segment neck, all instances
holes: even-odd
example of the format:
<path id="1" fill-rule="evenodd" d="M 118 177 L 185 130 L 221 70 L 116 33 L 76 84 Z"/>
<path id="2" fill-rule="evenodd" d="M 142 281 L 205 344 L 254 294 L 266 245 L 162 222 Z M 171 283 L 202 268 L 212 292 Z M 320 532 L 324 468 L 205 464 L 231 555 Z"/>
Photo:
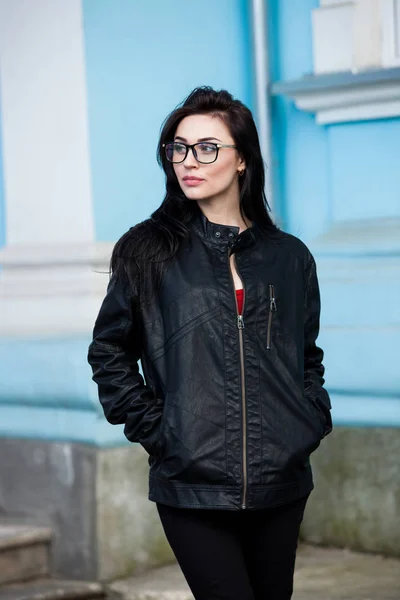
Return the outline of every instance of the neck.
<path id="1" fill-rule="evenodd" d="M 247 218 L 243 218 L 240 212 L 239 203 L 239 198 L 234 201 L 227 199 L 214 199 L 206 199 L 198 201 L 199 208 L 208 220 L 213 223 L 235 227 L 239 227 L 240 231 L 243 231 L 253 224 Z"/>

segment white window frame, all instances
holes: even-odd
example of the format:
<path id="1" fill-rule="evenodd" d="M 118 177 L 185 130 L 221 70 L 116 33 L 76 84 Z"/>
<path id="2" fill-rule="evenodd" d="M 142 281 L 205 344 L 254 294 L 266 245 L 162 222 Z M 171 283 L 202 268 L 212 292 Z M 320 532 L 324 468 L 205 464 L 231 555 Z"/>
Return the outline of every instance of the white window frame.
<path id="1" fill-rule="evenodd" d="M 392 67 L 400 66 L 400 0 L 381 0 L 382 22 L 382 56 L 383 66 L 387 68 Z"/>
<path id="2" fill-rule="evenodd" d="M 314 57 L 315 74 L 320 74 L 341 71 L 351 70 L 355 72 L 367 69 L 392 68 L 400 66 L 400 0 L 320 0 L 319 8 L 312 10 L 313 20 Z M 338 27 L 343 31 L 341 54 L 333 42 L 329 38 Z M 375 28 L 371 30 L 371 11 L 376 2 Z M 364 14 L 363 3 L 371 5 Z M 332 27 L 328 24 L 332 20 Z"/>
<path id="3" fill-rule="evenodd" d="M 320 7 L 324 7 L 342 4 L 344 4 L 354 1 L 352 0 L 320 0 Z"/>
<path id="4" fill-rule="evenodd" d="M 314 66 L 314 76 L 321 77 L 319 85 L 298 84 L 286 91 L 286 95 L 294 99 L 296 106 L 301 110 L 315 114 L 317 123 L 326 124 L 400 117 L 400 0 L 320 0 L 320 7 L 312 10 Z M 337 47 L 338 30 L 342 34 L 340 53 Z"/>

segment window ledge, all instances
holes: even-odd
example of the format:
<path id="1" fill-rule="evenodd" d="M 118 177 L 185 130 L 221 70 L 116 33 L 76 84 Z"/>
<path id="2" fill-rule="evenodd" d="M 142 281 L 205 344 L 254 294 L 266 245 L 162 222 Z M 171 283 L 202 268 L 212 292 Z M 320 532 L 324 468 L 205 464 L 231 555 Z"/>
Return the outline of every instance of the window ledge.
<path id="1" fill-rule="evenodd" d="M 294 99 L 296 106 L 301 110 L 308 112 L 315 113 L 317 122 L 321 125 L 335 123 L 396 117 L 400 117 L 400 67 L 355 73 L 347 72 L 325 75 L 309 75 L 297 80 L 286 82 L 277 82 L 271 85 L 271 94 L 275 96 L 284 95 Z"/>

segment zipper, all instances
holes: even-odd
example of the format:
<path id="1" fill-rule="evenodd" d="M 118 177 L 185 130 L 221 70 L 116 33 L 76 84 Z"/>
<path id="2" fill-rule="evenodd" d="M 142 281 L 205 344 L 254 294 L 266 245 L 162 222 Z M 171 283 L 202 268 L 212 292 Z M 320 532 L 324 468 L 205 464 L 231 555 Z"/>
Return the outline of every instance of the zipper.
<path id="1" fill-rule="evenodd" d="M 229 259 L 229 249 L 228 252 L 228 265 L 234 293 L 237 317 L 237 325 L 239 336 L 240 366 L 241 380 L 242 412 L 243 443 L 242 452 L 243 476 L 243 491 L 241 508 L 246 509 L 247 481 L 247 437 L 246 414 L 246 399 L 245 376 L 244 355 L 243 330 L 245 326 L 243 316 L 245 304 L 246 296 L 244 285 L 239 273 L 234 255 L 234 262 L 236 266 L 236 269 L 242 282 L 243 294 L 243 298 L 242 315 L 239 314 L 235 287 Z"/>
<path id="2" fill-rule="evenodd" d="M 277 311 L 274 286 L 273 284 L 269 284 L 269 293 L 270 307 L 268 319 L 267 336 L 267 349 L 271 349 L 271 333 L 272 317 L 272 313 L 276 311 Z"/>

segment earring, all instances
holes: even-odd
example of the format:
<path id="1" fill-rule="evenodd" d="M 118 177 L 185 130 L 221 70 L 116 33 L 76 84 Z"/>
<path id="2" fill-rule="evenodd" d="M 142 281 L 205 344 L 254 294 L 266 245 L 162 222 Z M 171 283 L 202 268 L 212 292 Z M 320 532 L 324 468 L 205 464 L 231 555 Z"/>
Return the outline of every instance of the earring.
<path id="1" fill-rule="evenodd" d="M 239 175 L 239 177 L 243 176 L 243 175 L 245 171 L 245 169 L 240 170 L 238 171 Z"/>

